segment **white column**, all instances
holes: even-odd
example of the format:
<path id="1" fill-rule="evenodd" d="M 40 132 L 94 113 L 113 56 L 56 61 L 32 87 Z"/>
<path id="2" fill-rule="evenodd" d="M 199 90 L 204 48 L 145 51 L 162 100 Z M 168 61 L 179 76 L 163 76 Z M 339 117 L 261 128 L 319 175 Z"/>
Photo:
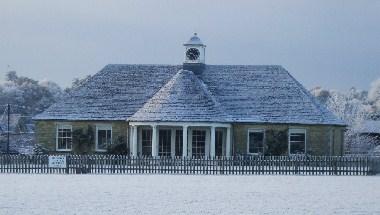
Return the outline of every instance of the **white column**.
<path id="1" fill-rule="evenodd" d="M 153 157 L 157 157 L 158 155 L 158 151 L 157 136 L 157 125 L 152 125 L 152 155 Z"/>
<path id="2" fill-rule="evenodd" d="M 188 151 L 187 147 L 188 145 L 188 126 L 183 126 L 183 157 L 187 157 L 188 155 L 187 151 Z"/>
<path id="3" fill-rule="evenodd" d="M 175 129 L 171 129 L 171 156 L 174 157 L 175 157 L 175 139 L 176 131 Z"/>
<path id="4" fill-rule="evenodd" d="M 213 126 L 211 126 L 211 130 L 210 145 L 210 157 L 213 157 L 211 158 L 215 157 L 215 127 Z"/>
<path id="5" fill-rule="evenodd" d="M 138 156 L 138 146 L 137 141 L 138 143 L 137 138 L 137 128 L 139 127 L 135 126 L 132 126 L 132 142 L 133 148 L 132 146 L 133 152 L 133 156 Z"/>
<path id="6" fill-rule="evenodd" d="M 231 128 L 229 127 L 227 128 L 226 141 L 226 156 L 229 157 L 231 156 Z"/>

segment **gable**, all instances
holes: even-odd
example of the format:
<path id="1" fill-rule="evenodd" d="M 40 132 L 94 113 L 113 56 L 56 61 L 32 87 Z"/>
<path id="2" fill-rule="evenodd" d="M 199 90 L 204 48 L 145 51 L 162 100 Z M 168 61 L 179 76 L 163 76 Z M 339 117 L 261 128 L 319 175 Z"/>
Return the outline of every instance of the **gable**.
<path id="1" fill-rule="evenodd" d="M 150 99 L 146 102 L 144 106 L 136 112 L 133 116 L 128 119 L 130 121 L 169 121 L 194 122 L 220 122 L 231 121 L 230 117 L 226 113 L 210 93 L 203 82 L 195 76 L 193 72 L 185 70 L 180 70 L 177 74 Z"/>

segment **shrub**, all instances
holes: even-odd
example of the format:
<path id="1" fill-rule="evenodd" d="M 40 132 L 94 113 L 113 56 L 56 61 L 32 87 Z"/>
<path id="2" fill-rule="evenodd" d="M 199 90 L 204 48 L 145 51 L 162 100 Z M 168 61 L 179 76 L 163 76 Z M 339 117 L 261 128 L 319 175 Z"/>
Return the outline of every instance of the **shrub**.
<path id="1" fill-rule="evenodd" d="M 286 131 L 267 130 L 266 133 L 266 146 L 265 155 L 279 156 L 283 155 L 287 155 L 288 149 L 288 136 Z"/>

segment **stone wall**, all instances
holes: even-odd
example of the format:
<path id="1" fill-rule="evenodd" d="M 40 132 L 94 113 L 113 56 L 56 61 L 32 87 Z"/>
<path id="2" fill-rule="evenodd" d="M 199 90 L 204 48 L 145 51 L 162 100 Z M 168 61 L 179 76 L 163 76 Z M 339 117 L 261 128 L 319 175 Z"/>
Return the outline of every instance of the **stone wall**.
<path id="1" fill-rule="evenodd" d="M 288 132 L 289 128 L 302 128 L 306 129 L 306 148 L 308 154 L 317 155 L 342 155 L 343 151 L 343 141 L 344 127 L 316 125 L 295 125 L 273 124 L 250 124 L 241 123 L 232 125 L 233 150 L 233 154 L 238 154 L 242 155 L 247 154 L 248 129 L 265 129 L 265 155 L 278 155 L 277 151 L 273 151 L 271 146 L 281 146 L 282 155 L 288 155 Z M 57 124 L 63 123 L 72 125 L 73 137 L 73 148 L 72 153 L 77 154 L 88 154 L 95 153 L 95 139 L 96 125 L 103 125 L 105 124 L 112 125 L 112 134 L 113 144 L 124 144 L 128 147 L 128 123 L 123 121 L 76 121 L 72 122 L 68 121 L 36 121 L 36 139 L 37 143 L 48 149 L 50 153 L 56 151 L 56 134 Z M 90 138 L 80 138 L 86 136 Z"/>
<path id="2" fill-rule="evenodd" d="M 295 125 L 273 124 L 233 124 L 233 146 L 234 154 L 247 154 L 248 134 L 249 129 L 265 129 L 265 155 L 280 155 L 271 153 L 269 151 L 270 146 L 276 145 L 285 149 L 279 154 L 288 155 L 288 132 L 289 128 L 299 128 L 306 129 L 306 150 L 308 154 L 315 155 L 342 155 L 343 151 L 343 139 L 344 127 L 317 125 Z"/>
<path id="3" fill-rule="evenodd" d="M 90 154 L 95 153 L 95 141 L 96 125 L 112 125 L 112 141 L 113 145 L 123 144 L 127 145 L 128 141 L 128 123 L 123 121 L 36 121 L 36 142 L 45 148 L 50 152 L 56 152 L 56 130 L 58 124 L 63 124 L 72 125 L 73 140 L 72 153 L 77 154 Z"/>

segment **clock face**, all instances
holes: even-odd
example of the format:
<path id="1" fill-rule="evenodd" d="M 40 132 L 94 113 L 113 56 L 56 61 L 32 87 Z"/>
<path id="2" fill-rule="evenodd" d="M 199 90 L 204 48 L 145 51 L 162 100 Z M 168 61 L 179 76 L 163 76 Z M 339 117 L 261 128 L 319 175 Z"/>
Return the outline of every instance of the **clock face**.
<path id="1" fill-rule="evenodd" d="M 199 58 L 200 54 L 199 50 L 195 48 L 191 48 L 186 51 L 186 55 L 189 60 L 197 60 Z"/>

